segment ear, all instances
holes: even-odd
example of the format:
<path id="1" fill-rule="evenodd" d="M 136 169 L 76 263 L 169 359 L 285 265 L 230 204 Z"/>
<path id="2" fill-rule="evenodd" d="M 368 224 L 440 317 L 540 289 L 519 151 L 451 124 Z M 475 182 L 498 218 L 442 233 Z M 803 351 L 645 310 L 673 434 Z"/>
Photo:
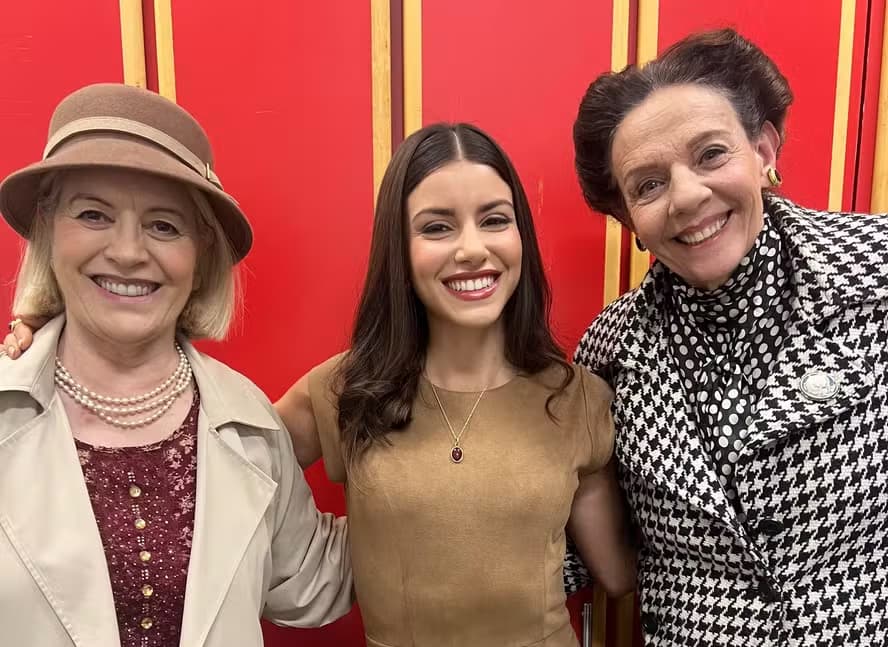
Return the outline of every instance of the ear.
<path id="1" fill-rule="evenodd" d="M 760 162 L 761 167 L 759 172 L 760 176 L 760 183 L 762 188 L 770 188 L 771 184 L 767 176 L 767 172 L 769 168 L 776 168 L 777 154 L 781 141 L 781 137 L 774 126 L 770 121 L 765 121 L 758 136 L 754 139 L 752 143 Z"/>

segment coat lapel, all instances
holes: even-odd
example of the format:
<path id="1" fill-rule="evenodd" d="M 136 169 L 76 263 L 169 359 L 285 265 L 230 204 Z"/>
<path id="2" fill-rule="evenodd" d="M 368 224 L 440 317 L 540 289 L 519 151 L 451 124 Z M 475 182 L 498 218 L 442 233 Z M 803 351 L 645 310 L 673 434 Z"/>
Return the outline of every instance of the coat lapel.
<path id="1" fill-rule="evenodd" d="M 622 344 L 618 360 L 625 385 L 618 394 L 620 398 L 629 401 L 620 410 L 633 413 L 630 418 L 619 421 L 616 451 L 619 462 L 638 476 L 674 493 L 676 497 L 731 525 L 737 517 L 721 486 L 711 460 L 701 440 L 696 421 L 689 415 L 684 392 L 679 381 L 671 378 L 676 372 L 671 368 L 664 368 L 663 364 L 672 362 L 666 331 L 662 328 L 654 303 L 653 283 L 656 272 L 656 266 L 639 289 L 637 321 L 644 323 L 648 330 L 634 334 Z"/>
<path id="2" fill-rule="evenodd" d="M 0 439 L 0 529 L 6 536 L 67 631 L 74 645 L 85 647 L 119 645 L 117 621 L 106 560 L 71 432 L 61 402 L 53 396 L 52 375 L 55 350 L 64 321 L 54 320 L 41 332 L 30 352 L 8 368 L 0 389 L 27 390 L 44 411 L 19 428 L 1 430 Z"/>
<path id="3" fill-rule="evenodd" d="M 201 408 L 198 425 L 198 468 L 194 534 L 187 582 L 181 639 L 180 644 L 197 647 L 203 645 L 218 614 L 237 570 L 276 491 L 276 483 L 246 458 L 246 450 L 238 430 L 230 423 L 238 423 L 282 433 L 277 422 L 251 394 L 244 393 L 242 384 L 228 383 L 227 368 L 197 354 L 190 346 L 182 344 L 189 356 L 201 394 Z"/>
<path id="4" fill-rule="evenodd" d="M 801 432 L 814 426 L 839 417 L 860 402 L 869 398 L 876 381 L 873 369 L 864 354 L 851 350 L 835 339 L 826 337 L 816 329 L 816 324 L 803 320 L 790 328 L 754 412 L 749 439 L 742 453 L 747 454 L 797 431 Z M 834 395 L 824 400 L 813 399 L 804 387 L 804 379 L 813 373 L 826 376 L 834 381 L 837 389 Z"/>

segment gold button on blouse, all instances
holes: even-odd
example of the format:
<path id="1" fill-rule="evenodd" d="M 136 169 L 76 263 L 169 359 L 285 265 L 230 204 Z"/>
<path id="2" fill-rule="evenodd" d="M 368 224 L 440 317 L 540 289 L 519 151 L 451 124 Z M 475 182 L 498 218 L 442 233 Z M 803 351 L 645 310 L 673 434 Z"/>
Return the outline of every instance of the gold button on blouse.
<path id="1" fill-rule="evenodd" d="M 152 596 L 154 591 L 153 586 L 149 584 L 146 584 L 141 587 L 141 591 L 144 597 L 148 598 Z"/>
<path id="2" fill-rule="evenodd" d="M 132 484 L 129 488 L 129 495 L 133 498 L 137 498 L 141 496 L 142 490 L 138 485 Z"/>
<path id="3" fill-rule="evenodd" d="M 141 627 L 146 630 L 150 629 L 153 625 L 153 619 L 150 617 L 145 616 L 147 617 L 143 617 L 140 623 Z"/>
<path id="4" fill-rule="evenodd" d="M 139 552 L 139 559 L 143 562 L 148 562 L 151 560 L 152 556 L 150 552 L 146 550 L 143 550 Z"/>
<path id="5" fill-rule="evenodd" d="M 147 524 L 145 520 L 141 518 L 137 518 L 134 523 L 136 529 L 141 530 L 145 528 Z"/>

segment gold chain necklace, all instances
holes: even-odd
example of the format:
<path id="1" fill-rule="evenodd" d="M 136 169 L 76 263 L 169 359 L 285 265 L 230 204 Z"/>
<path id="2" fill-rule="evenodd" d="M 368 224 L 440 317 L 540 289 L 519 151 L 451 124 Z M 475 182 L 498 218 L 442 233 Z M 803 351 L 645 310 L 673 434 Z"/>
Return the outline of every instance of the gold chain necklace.
<path id="1" fill-rule="evenodd" d="M 439 397 L 437 390 L 432 382 L 428 381 L 431 386 L 436 400 L 451 435 L 453 441 L 450 453 L 450 458 L 453 463 L 461 463 L 464 457 L 464 452 L 460 444 L 460 440 L 466 431 L 471 420 L 482 398 L 488 389 L 486 388 L 481 391 L 469 413 L 459 433 L 455 432 L 444 407 Z"/>

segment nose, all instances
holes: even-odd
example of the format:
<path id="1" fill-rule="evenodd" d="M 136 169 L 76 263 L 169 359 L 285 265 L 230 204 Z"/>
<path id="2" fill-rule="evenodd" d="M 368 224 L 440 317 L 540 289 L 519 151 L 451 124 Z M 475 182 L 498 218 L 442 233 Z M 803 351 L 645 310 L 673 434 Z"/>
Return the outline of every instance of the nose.
<path id="1" fill-rule="evenodd" d="M 712 194 L 712 190 L 708 187 L 703 178 L 686 166 L 676 165 L 671 171 L 669 193 L 669 215 L 688 214 L 694 214 L 709 198 Z"/>
<path id="2" fill-rule="evenodd" d="M 476 224 L 474 222 L 462 228 L 460 235 L 456 252 L 454 257 L 456 262 L 460 264 L 465 264 L 474 266 L 479 265 L 486 261 L 488 256 L 488 251 L 481 232 Z"/>
<path id="3" fill-rule="evenodd" d="M 148 253 L 145 243 L 143 230 L 138 218 L 128 218 L 120 217 L 112 228 L 110 239 L 104 251 L 106 258 L 122 267 L 131 267 L 147 261 Z"/>

